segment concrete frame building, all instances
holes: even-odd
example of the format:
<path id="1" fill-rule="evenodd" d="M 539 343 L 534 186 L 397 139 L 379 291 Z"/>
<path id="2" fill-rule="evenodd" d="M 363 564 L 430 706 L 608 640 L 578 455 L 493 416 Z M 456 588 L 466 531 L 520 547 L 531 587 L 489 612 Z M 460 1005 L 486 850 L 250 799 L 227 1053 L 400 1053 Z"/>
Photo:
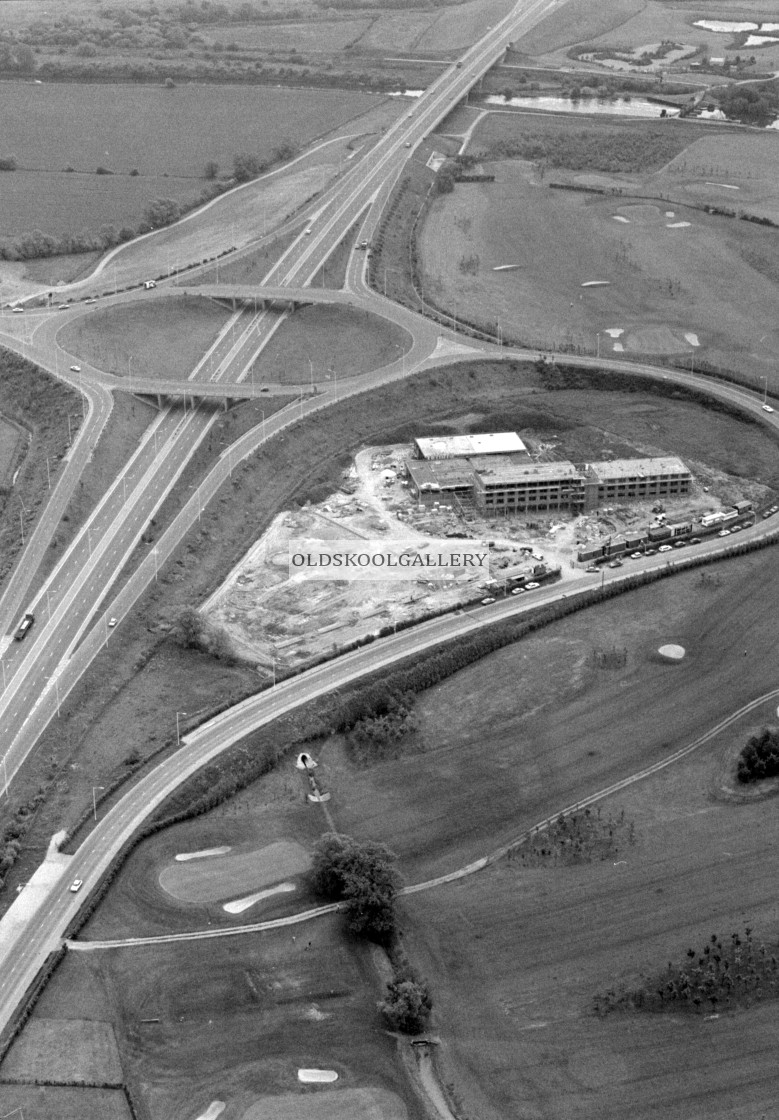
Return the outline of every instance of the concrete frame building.
<path id="1" fill-rule="evenodd" d="M 606 504 L 679 497 L 689 492 L 693 475 L 678 457 L 637 458 L 589 463 L 579 467 L 568 461 L 537 462 L 531 459 L 523 443 L 514 432 L 481 435 L 415 439 L 414 444 L 415 457 L 406 461 L 406 471 L 413 490 L 421 502 L 445 501 L 447 495 L 460 502 L 472 502 L 481 511 L 489 514 L 540 513 L 569 511 L 575 514 Z"/>

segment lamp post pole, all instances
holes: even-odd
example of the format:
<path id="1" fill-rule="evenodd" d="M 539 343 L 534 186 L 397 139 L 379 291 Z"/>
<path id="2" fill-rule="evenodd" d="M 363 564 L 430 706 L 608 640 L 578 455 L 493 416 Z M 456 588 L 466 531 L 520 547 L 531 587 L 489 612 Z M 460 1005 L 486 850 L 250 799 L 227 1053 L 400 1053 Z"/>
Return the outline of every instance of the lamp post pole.
<path id="1" fill-rule="evenodd" d="M 97 821 L 96 800 L 96 790 L 102 790 L 106 787 L 100 786 L 92 786 L 93 811 L 93 815 L 94 821 Z"/>

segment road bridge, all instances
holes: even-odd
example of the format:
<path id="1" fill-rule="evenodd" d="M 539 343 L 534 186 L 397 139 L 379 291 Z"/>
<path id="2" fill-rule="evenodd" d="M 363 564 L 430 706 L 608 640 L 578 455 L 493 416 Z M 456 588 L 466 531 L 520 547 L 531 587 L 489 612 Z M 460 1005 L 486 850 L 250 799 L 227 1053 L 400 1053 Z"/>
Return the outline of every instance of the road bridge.
<path id="1" fill-rule="evenodd" d="M 328 305 L 353 305 L 359 302 L 359 297 L 350 292 L 325 288 L 274 286 L 255 284 L 220 283 L 183 287 L 176 286 L 166 289 L 166 294 L 197 295 L 229 302 L 234 311 L 240 306 L 252 306 L 255 310 L 278 309 L 289 311 L 302 306 L 317 304 Z"/>
<path id="2" fill-rule="evenodd" d="M 155 399 L 159 408 L 169 401 L 181 401 L 186 409 L 188 402 L 194 407 L 196 402 L 209 399 L 218 400 L 226 410 L 236 401 L 259 399 L 271 396 L 294 396 L 299 394 L 306 379 L 302 372 L 300 385 L 273 385 L 231 382 L 203 382 L 195 380 L 185 380 L 158 378 L 116 378 L 110 387 L 115 391 L 123 391 L 136 396 Z"/>

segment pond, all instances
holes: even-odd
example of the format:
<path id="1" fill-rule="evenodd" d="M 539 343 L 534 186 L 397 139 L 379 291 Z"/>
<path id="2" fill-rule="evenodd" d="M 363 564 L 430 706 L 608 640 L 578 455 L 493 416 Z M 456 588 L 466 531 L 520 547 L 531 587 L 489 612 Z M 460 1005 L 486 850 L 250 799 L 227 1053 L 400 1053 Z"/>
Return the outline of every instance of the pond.
<path id="1" fill-rule="evenodd" d="M 643 118 L 660 118 L 664 110 L 667 117 L 679 116 L 680 108 L 660 105 L 642 98 L 633 98 L 629 101 L 621 100 L 616 101 L 597 98 L 583 98 L 576 100 L 550 96 L 505 98 L 501 95 L 491 95 L 486 98 L 486 104 L 535 109 L 539 111 L 577 113 L 587 115 L 612 115 Z"/>

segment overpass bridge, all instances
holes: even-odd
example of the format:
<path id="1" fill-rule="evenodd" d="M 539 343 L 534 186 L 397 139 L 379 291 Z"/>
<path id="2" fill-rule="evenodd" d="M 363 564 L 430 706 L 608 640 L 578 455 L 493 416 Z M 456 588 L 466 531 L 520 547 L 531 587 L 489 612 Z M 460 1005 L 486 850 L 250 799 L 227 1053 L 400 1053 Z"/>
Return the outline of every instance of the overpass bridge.
<path id="1" fill-rule="evenodd" d="M 353 292 L 325 288 L 276 286 L 226 283 L 182 287 L 176 286 L 167 289 L 168 294 L 175 292 L 188 296 L 197 295 L 222 301 L 229 301 L 234 311 L 240 306 L 252 306 L 255 310 L 273 308 L 290 311 L 302 306 L 317 304 L 351 306 L 361 303 L 361 298 Z"/>
<path id="2" fill-rule="evenodd" d="M 279 396 L 294 397 L 300 394 L 305 383 L 305 377 L 301 376 L 301 385 L 260 384 L 227 382 L 209 382 L 159 378 L 113 378 L 111 390 L 127 392 L 135 396 L 156 398 L 158 407 L 171 400 L 182 401 L 186 410 L 188 401 L 194 406 L 197 401 L 213 399 L 221 402 L 225 410 L 238 400 L 264 399 Z M 311 395 L 309 388 L 306 395 Z"/>

